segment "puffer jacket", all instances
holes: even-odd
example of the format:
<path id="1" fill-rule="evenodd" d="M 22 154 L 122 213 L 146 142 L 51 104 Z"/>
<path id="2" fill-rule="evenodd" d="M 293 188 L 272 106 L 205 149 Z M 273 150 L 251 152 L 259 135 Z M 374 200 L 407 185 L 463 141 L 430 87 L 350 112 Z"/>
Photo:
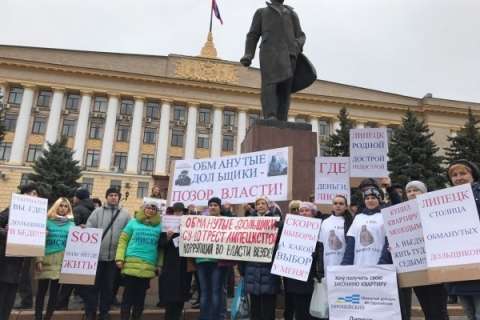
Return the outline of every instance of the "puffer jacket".
<path id="1" fill-rule="evenodd" d="M 88 198 L 86 199 L 80 200 L 75 206 L 73 209 L 74 219 L 76 225 L 83 225 L 87 223 L 88 219 L 93 211 L 95 210 L 95 206 L 92 200 L 93 199 Z"/>

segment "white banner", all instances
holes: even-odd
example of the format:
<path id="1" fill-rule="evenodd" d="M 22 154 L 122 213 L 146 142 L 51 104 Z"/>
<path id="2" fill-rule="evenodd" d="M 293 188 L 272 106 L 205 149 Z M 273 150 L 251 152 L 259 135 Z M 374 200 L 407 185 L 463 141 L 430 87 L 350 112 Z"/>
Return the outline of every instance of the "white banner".
<path id="1" fill-rule="evenodd" d="M 258 197 L 263 195 L 274 201 L 291 200 L 291 157 L 290 147 L 275 149 L 218 158 L 183 160 L 175 161 L 174 168 L 170 183 L 168 203 L 180 202 L 204 206 L 212 196 L 216 196 L 232 204 L 241 204 L 254 201 Z"/>
<path id="2" fill-rule="evenodd" d="M 422 224 L 418 205 L 416 200 L 410 200 L 388 208 L 382 209 L 387 236 L 389 241 L 389 245 L 393 261 L 398 273 L 401 273 L 425 270 L 427 266 L 425 247 Z"/>
<path id="3" fill-rule="evenodd" d="M 8 231 L 6 250 L 6 256 L 27 256 L 29 257 L 44 256 L 46 237 L 47 212 L 48 200 L 43 198 L 29 196 L 17 194 L 12 194 L 12 198 L 9 212 Z"/>
<path id="4" fill-rule="evenodd" d="M 172 232 L 177 233 L 181 232 L 180 231 L 180 227 L 181 221 L 182 216 L 170 215 L 162 215 L 162 221 L 161 219 L 162 228 L 162 232 L 174 231 Z"/>
<path id="5" fill-rule="evenodd" d="M 367 320 L 401 320 L 397 281 L 397 276 L 393 265 L 378 265 L 369 267 L 351 266 L 330 266 L 327 270 L 327 279 L 329 310 L 329 320 L 352 320 L 356 319 Z"/>
<path id="6" fill-rule="evenodd" d="M 417 197 L 424 232 L 425 246 L 427 254 L 427 263 L 429 267 L 438 267 L 456 265 L 480 263 L 480 223 L 474 196 L 470 185 L 468 184 L 436 191 L 421 195 Z"/>
<path id="7" fill-rule="evenodd" d="M 298 215 L 287 214 L 272 268 L 270 273 L 282 276 L 302 281 L 307 281 L 309 275 L 312 262 L 312 254 L 315 250 L 321 225 L 321 219 L 305 217 Z"/>
<path id="8" fill-rule="evenodd" d="M 315 203 L 322 204 L 327 204 L 331 205 L 334 197 L 339 194 L 344 196 L 348 199 L 350 199 L 350 173 L 349 171 L 350 161 L 348 157 L 317 157 L 315 163 Z"/>
<path id="9" fill-rule="evenodd" d="M 387 163 L 388 159 L 388 143 L 387 128 L 368 128 L 364 129 L 350 129 L 350 171 L 351 177 L 387 177 L 388 175 Z"/>
<path id="10" fill-rule="evenodd" d="M 95 277 L 97 269 L 98 261 L 102 238 L 103 229 L 72 227 L 69 232 L 61 270 L 60 283 L 83 284 L 93 284 L 95 281 Z"/>

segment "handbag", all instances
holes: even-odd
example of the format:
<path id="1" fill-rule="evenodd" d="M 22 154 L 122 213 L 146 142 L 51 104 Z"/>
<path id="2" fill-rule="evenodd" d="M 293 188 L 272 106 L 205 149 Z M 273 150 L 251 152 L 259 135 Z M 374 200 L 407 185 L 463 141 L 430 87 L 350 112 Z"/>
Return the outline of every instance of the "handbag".
<path id="1" fill-rule="evenodd" d="M 311 301 L 310 306 L 310 315 L 314 317 L 323 319 L 327 319 L 329 315 L 328 312 L 329 305 L 328 300 L 328 292 L 326 283 L 325 278 L 321 278 L 323 279 L 319 282 L 315 279 L 314 286 L 314 290 Z"/>
<path id="2" fill-rule="evenodd" d="M 231 320 L 237 320 L 250 319 L 250 305 L 249 301 L 248 296 L 245 289 L 245 282 L 243 276 L 239 282 L 235 290 L 235 294 L 231 306 Z"/>

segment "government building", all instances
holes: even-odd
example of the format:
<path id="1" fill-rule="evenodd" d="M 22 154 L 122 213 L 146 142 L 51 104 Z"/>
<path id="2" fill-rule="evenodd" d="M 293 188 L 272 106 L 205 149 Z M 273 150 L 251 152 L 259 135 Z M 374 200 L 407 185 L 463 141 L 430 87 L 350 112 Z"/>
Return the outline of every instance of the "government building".
<path id="1" fill-rule="evenodd" d="M 159 185 L 165 198 L 168 185 L 169 168 L 172 160 L 225 156 L 240 153 L 241 144 L 250 126 L 260 115 L 260 73 L 258 69 L 242 67 L 239 63 L 218 59 L 210 37 L 199 56 L 185 56 L 173 54 L 166 56 L 109 53 L 8 46 L 0 46 L 0 89 L 4 97 L 0 113 L 7 132 L 0 146 L 0 208 L 8 207 L 12 192 L 17 192 L 17 186 L 27 181 L 32 162 L 40 157 L 47 142 L 52 143 L 66 135 L 70 147 L 83 169 L 81 184 L 90 190 L 93 196 L 104 200 L 105 190 L 111 185 L 121 187 L 123 204 L 131 213 L 139 207 L 154 185 Z M 382 127 L 393 128 L 399 125 L 406 110 L 411 108 L 426 122 L 434 133 L 434 141 L 442 148 L 448 145 L 446 137 L 453 134 L 464 125 L 469 106 L 480 116 L 480 104 L 434 98 L 430 93 L 421 98 L 411 97 L 325 81 L 317 80 L 311 87 L 293 96 L 289 116 L 291 122 L 309 122 L 317 135 L 319 154 L 322 154 L 324 141 L 338 126 L 337 113 L 345 106 L 358 127 Z"/>

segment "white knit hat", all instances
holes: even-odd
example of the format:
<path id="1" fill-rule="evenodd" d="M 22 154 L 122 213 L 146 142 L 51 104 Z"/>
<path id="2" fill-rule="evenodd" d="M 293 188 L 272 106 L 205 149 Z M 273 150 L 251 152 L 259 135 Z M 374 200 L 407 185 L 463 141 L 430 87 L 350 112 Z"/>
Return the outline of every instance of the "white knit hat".
<path id="1" fill-rule="evenodd" d="M 426 186 L 423 182 L 417 180 L 409 182 L 406 186 L 405 188 L 406 192 L 408 189 L 413 187 L 417 189 L 423 193 L 427 193 L 428 191 L 427 187 Z"/>

